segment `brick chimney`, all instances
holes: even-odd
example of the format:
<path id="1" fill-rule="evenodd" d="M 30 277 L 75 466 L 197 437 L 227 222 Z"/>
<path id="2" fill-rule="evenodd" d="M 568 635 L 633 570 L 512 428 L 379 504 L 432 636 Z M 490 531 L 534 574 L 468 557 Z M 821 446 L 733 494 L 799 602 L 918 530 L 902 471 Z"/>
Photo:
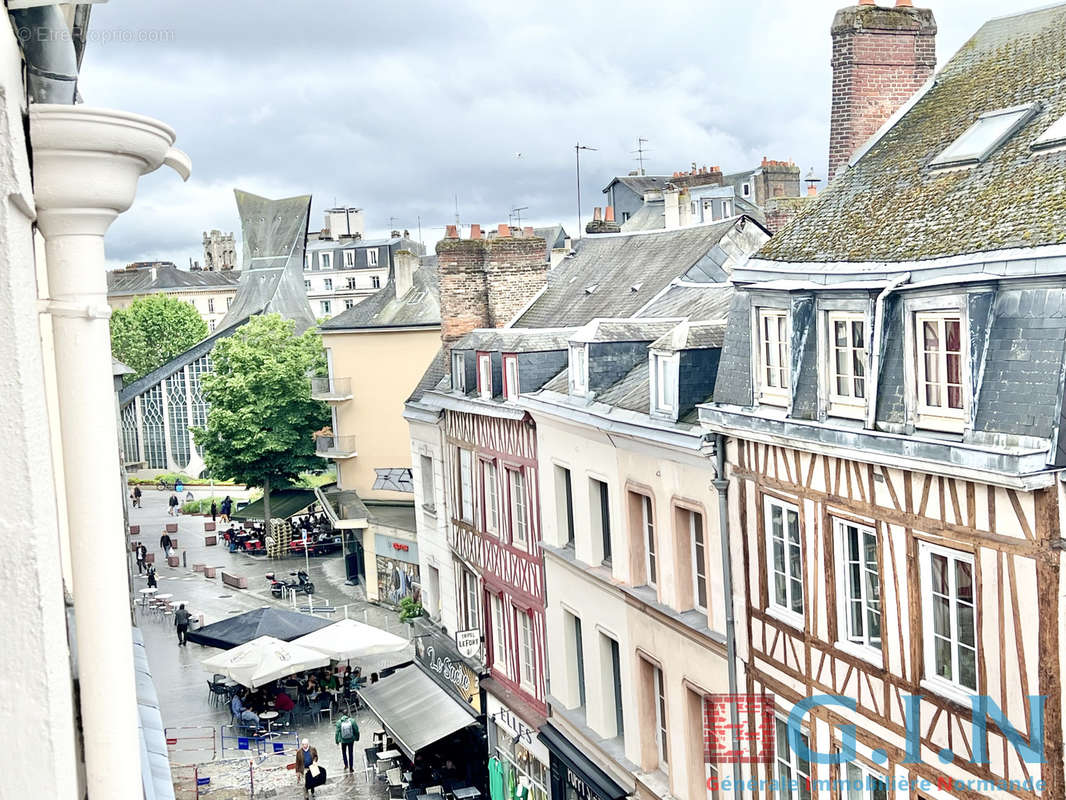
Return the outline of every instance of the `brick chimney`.
<path id="1" fill-rule="evenodd" d="M 936 64 L 935 47 L 936 23 L 931 10 L 912 7 L 908 0 L 896 0 L 896 7 L 879 7 L 869 0 L 837 11 L 831 29 L 833 82 L 828 176 L 831 181 L 837 171 L 932 74 Z"/>
<path id="2" fill-rule="evenodd" d="M 437 244 L 441 315 L 442 323 L 441 336 L 445 350 L 470 330 L 504 326 L 546 285 L 548 269 L 545 239 L 533 236 L 512 236 L 509 226 L 501 225 L 497 237 L 472 239 L 445 238 Z"/>

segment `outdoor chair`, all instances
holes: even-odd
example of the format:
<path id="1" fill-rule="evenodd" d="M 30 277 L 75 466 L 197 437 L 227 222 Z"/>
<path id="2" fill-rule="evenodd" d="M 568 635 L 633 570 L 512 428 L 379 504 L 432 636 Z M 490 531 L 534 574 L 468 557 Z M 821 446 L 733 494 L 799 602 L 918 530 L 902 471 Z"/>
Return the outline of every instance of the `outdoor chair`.
<path id="1" fill-rule="evenodd" d="M 435 785 L 426 788 L 424 794 L 434 794 L 443 796 L 444 792 L 444 787 L 441 785 Z"/>
<path id="2" fill-rule="evenodd" d="M 311 708 L 310 715 L 315 716 L 317 721 L 320 721 L 323 714 L 327 714 L 331 723 L 332 723 L 332 700 L 331 698 L 324 701 L 320 700 L 316 705 Z"/>
<path id="3" fill-rule="evenodd" d="M 229 689 L 223 682 L 209 682 L 209 689 L 211 693 L 211 699 L 217 704 L 228 703 L 231 697 Z"/>

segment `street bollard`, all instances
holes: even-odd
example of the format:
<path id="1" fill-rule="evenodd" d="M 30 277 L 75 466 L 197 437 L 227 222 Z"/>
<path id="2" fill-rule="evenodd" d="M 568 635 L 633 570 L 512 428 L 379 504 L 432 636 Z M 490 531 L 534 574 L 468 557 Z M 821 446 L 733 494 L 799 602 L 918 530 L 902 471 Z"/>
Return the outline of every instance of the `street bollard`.
<path id="1" fill-rule="evenodd" d="M 182 554 L 182 562 L 183 568 L 187 568 L 187 551 L 183 551 Z"/>

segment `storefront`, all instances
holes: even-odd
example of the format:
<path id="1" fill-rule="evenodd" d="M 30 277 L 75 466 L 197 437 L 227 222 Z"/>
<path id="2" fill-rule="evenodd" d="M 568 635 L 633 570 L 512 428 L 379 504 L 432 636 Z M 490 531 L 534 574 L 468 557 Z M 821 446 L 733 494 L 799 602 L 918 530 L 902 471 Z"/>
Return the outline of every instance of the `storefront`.
<path id="1" fill-rule="evenodd" d="M 414 638 L 416 661 L 437 683 L 462 702 L 469 704 L 479 716 L 483 712 L 482 702 L 481 675 L 465 662 L 450 638 L 445 636 L 433 627 L 426 625 L 419 628 L 419 635 Z"/>
<path id="2" fill-rule="evenodd" d="M 417 602 L 421 602 L 421 585 L 419 571 L 418 547 L 416 542 L 409 539 L 403 539 L 378 533 L 374 535 L 378 596 L 379 601 L 397 606 L 403 598 L 410 598 Z"/>
<path id="3" fill-rule="evenodd" d="M 538 732 L 527 724 L 490 692 L 486 692 L 488 743 L 490 757 L 498 758 L 502 772 L 502 797 L 491 797 L 490 800 L 548 800 L 550 789 L 550 754 L 547 748 L 538 738 Z"/>
<path id="4" fill-rule="evenodd" d="M 541 728 L 539 739 L 547 748 L 550 754 L 550 778 L 551 800 L 624 800 L 629 794 L 625 788 L 618 785 L 586 755 L 549 723 Z"/>

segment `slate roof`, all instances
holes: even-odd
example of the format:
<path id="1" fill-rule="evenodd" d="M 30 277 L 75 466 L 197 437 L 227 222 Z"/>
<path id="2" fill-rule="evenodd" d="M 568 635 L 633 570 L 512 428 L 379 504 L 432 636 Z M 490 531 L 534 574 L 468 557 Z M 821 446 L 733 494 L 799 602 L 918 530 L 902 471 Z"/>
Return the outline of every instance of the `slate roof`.
<path id="1" fill-rule="evenodd" d="M 682 282 L 673 282 L 661 295 L 650 302 L 639 314 L 643 317 L 685 317 L 694 321 L 718 320 L 727 318 L 731 302 L 735 291 L 732 285 L 725 284 L 721 285 L 694 284 Z"/>
<path id="2" fill-rule="evenodd" d="M 564 248 L 567 235 L 564 227 L 560 224 L 550 226 L 534 228 L 534 236 L 544 239 L 546 243 L 546 260 L 550 260 L 551 251 L 556 248 Z"/>
<path id="3" fill-rule="evenodd" d="M 676 327 L 681 319 L 657 319 L 653 320 L 637 319 L 597 319 L 570 335 L 570 341 L 595 343 L 610 342 L 652 342 Z"/>
<path id="4" fill-rule="evenodd" d="M 670 176 L 646 176 L 618 176 L 613 178 L 610 182 L 603 190 L 604 194 L 608 191 L 614 183 L 621 183 L 638 195 L 643 195 L 647 190 L 660 189 L 670 181 Z"/>
<path id="5" fill-rule="evenodd" d="M 442 348 L 436 354 L 411 394 L 405 402 L 410 403 L 416 403 L 421 400 L 424 394 L 438 386 L 446 376 L 446 354 Z"/>
<path id="6" fill-rule="evenodd" d="M 633 315 L 651 300 L 675 278 L 687 272 L 698 263 L 738 224 L 737 219 L 717 223 L 661 232 L 606 234 L 585 237 L 574 243 L 575 255 L 565 259 L 549 273 L 547 286 L 515 323 L 514 327 L 565 327 L 580 326 L 597 317 L 623 317 Z M 725 280 L 727 276 L 722 271 L 718 280 Z"/>
<path id="7" fill-rule="evenodd" d="M 339 330 L 370 329 L 396 327 L 432 327 L 441 325 L 440 302 L 438 276 L 435 268 L 420 266 L 412 273 L 412 285 L 404 297 L 396 298 L 395 277 L 391 274 L 385 286 L 361 302 L 321 324 L 320 331 L 327 332 Z"/>
<path id="8" fill-rule="evenodd" d="M 596 401 L 604 404 L 629 410 L 644 414 L 648 414 L 650 410 L 650 371 L 647 357 L 640 361 L 620 380 L 596 396 Z"/>
<path id="9" fill-rule="evenodd" d="M 1066 4 L 988 21 L 943 67 L 931 88 L 849 169 L 840 174 L 808 209 L 761 248 L 757 259 L 778 262 L 897 262 L 1015 248 L 1066 243 L 1066 152 L 1031 152 L 1030 144 L 1066 113 Z M 957 170 L 931 170 L 926 166 L 983 113 L 1031 103 L 1042 103 L 1046 106 L 981 164 Z"/>
<path id="10" fill-rule="evenodd" d="M 141 268 L 133 270 L 114 270 L 107 273 L 109 296 L 143 295 L 160 292 L 217 288 L 222 289 L 236 289 L 241 273 L 235 270 L 217 271 L 194 271 L 182 270 L 174 266 L 161 266 L 153 268 Z"/>
<path id="11" fill-rule="evenodd" d="M 630 232 L 652 230 L 661 230 L 665 228 L 665 202 L 660 200 L 647 201 L 633 214 L 621 226 L 623 232 Z"/>
<path id="12" fill-rule="evenodd" d="M 723 344 L 726 325 L 724 320 L 712 323 L 694 323 L 687 321 L 683 321 L 653 342 L 650 347 L 656 350 L 671 352 L 694 349 L 721 348 Z"/>
<path id="13" fill-rule="evenodd" d="M 500 329 L 479 329 L 466 334 L 452 346 L 452 350 L 474 350 L 510 353 L 523 353 L 559 350 L 567 350 L 570 338 L 576 333 L 576 328 L 546 329 L 534 329 L 502 328 Z"/>

